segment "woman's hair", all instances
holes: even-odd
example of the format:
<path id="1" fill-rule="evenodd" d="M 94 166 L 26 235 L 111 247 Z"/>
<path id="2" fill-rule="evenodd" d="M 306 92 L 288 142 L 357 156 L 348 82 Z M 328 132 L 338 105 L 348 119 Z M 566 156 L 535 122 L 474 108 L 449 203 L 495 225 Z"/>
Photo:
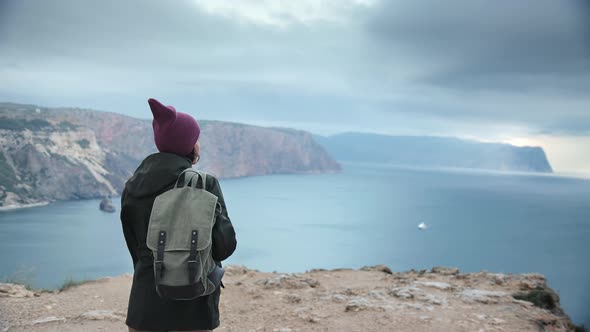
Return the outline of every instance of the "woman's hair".
<path id="1" fill-rule="evenodd" d="M 190 159 L 191 163 L 195 160 L 195 156 L 197 159 L 197 163 L 200 159 L 200 155 L 195 155 L 195 150 L 193 149 L 189 154 L 185 156 L 185 157 Z"/>
<path id="2" fill-rule="evenodd" d="M 192 150 L 191 151 L 191 152 L 184 157 L 186 157 L 190 159 L 192 164 L 193 159 L 194 161 L 195 155 L 194 149 Z"/>

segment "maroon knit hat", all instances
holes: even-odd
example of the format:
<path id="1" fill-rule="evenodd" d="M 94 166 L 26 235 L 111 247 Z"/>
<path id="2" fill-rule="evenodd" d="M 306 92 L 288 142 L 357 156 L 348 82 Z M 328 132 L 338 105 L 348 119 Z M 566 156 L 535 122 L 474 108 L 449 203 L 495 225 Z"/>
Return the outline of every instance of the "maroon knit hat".
<path id="1" fill-rule="evenodd" d="M 172 153 L 184 156 L 190 154 L 200 135 L 200 128 L 197 122 L 191 115 L 176 111 L 174 107 L 170 106 L 166 106 L 151 97 L 148 102 L 154 117 L 152 124 L 154 133 L 154 138 L 156 146 L 160 152 Z"/>

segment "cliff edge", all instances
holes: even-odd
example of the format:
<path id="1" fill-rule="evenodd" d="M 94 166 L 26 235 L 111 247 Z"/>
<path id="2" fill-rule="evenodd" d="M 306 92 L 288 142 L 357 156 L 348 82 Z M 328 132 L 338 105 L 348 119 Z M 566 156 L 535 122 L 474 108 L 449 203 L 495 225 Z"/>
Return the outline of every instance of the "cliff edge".
<path id="1" fill-rule="evenodd" d="M 538 274 L 502 274 L 485 272 L 462 274 L 455 268 L 436 267 L 429 271 L 393 272 L 384 266 L 368 267 L 360 269 L 313 270 L 296 274 L 265 273 L 238 266 L 228 266 L 220 303 L 222 325 L 215 331 L 469 331 L 573 331 L 575 327 L 569 318 L 560 308 L 558 296 L 547 286 L 545 278 Z M 132 276 L 124 275 L 90 282 L 59 292 L 31 292 L 18 285 L 0 284 L 0 332 L 28 331 L 127 331 L 124 321 Z"/>

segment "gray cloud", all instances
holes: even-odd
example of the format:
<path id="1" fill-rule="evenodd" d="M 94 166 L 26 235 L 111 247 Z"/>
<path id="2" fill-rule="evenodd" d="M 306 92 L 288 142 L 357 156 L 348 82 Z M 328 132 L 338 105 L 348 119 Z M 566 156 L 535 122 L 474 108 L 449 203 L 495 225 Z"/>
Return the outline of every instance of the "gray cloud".
<path id="1" fill-rule="evenodd" d="M 482 0 L 459 0 L 448 2 L 430 1 L 387 2 L 368 23 L 369 29 L 387 54 L 401 51 L 420 58 L 427 58 L 441 65 L 435 72 L 424 74 L 422 78 L 426 83 L 463 88 L 485 88 L 513 90 L 520 87 L 525 88 L 532 85 L 525 79 L 532 77 L 539 79 L 539 83 L 557 87 L 585 89 L 589 87 L 579 80 L 588 80 L 590 73 L 590 3 L 583 0 L 560 1 L 542 0 L 523 0 L 498 3 Z"/>
<path id="2" fill-rule="evenodd" d="M 159 97 L 201 118 L 232 120 L 264 124 L 293 124 L 319 132 L 354 130 L 412 134 L 442 134 L 490 138 L 531 133 L 590 134 L 589 90 L 590 84 L 590 24 L 588 3 L 581 1 L 518 0 L 500 4 L 487 1 L 386 1 L 361 6 L 336 0 L 305 19 L 306 8 L 298 8 L 291 17 L 282 12 L 268 19 L 273 11 L 248 13 L 240 20 L 240 10 L 248 10 L 242 5 L 231 15 L 218 15 L 193 1 L 35 1 L 0 1 L 0 99 L 55 105 L 71 105 L 100 108 L 148 118 L 145 101 L 149 96 Z M 267 24 L 279 22 L 283 15 L 290 18 L 282 24 Z M 265 21 L 256 22 L 256 17 L 264 17 Z"/>
<path id="3" fill-rule="evenodd" d="M 526 0 L 497 3 L 480 0 L 459 0 L 451 2 L 425 1 L 404 2 L 400 1 L 382 2 L 380 8 L 367 21 L 367 29 L 374 44 L 375 57 L 384 63 L 395 68 L 395 63 L 388 63 L 382 59 L 403 59 L 405 65 L 420 67 L 405 83 L 418 88 L 426 98 L 435 96 L 433 101 L 448 106 L 445 110 L 424 107 L 420 111 L 441 116 L 520 125 L 530 127 L 531 131 L 578 134 L 590 134 L 590 118 L 588 94 L 590 88 L 590 3 L 579 0 L 558 2 L 547 0 L 540 1 Z"/>

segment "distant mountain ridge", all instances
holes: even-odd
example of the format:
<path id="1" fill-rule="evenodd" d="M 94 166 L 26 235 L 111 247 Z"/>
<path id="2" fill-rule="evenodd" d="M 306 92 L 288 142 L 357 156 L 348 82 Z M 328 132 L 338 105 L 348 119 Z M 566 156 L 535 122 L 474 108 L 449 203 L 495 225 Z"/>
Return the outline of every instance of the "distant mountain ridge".
<path id="1" fill-rule="evenodd" d="M 314 136 L 319 143 L 323 145 L 334 158 L 339 161 L 355 161 L 398 164 L 402 165 L 426 167 L 451 167 L 509 171 L 552 173 L 552 168 L 543 149 L 539 147 L 517 147 L 509 144 L 493 143 L 487 143 L 448 137 L 412 136 L 391 136 L 375 134 L 355 133 L 345 133 L 327 137 L 319 136 Z"/>
<path id="2" fill-rule="evenodd" d="M 0 103 L 0 206 L 19 205 L 58 200 L 92 198 L 120 194 L 125 182 L 142 160 L 149 154 L 157 152 L 153 139 L 151 121 L 133 118 L 119 114 L 78 108 L 47 108 L 38 106 L 9 103 Z M 283 173 L 315 173 L 340 171 L 340 165 L 315 141 L 310 133 L 289 129 L 277 129 L 217 121 L 199 121 L 201 128 L 200 138 L 202 150 L 198 168 L 221 178 L 225 178 Z M 146 103 L 146 113 L 150 113 Z"/>

